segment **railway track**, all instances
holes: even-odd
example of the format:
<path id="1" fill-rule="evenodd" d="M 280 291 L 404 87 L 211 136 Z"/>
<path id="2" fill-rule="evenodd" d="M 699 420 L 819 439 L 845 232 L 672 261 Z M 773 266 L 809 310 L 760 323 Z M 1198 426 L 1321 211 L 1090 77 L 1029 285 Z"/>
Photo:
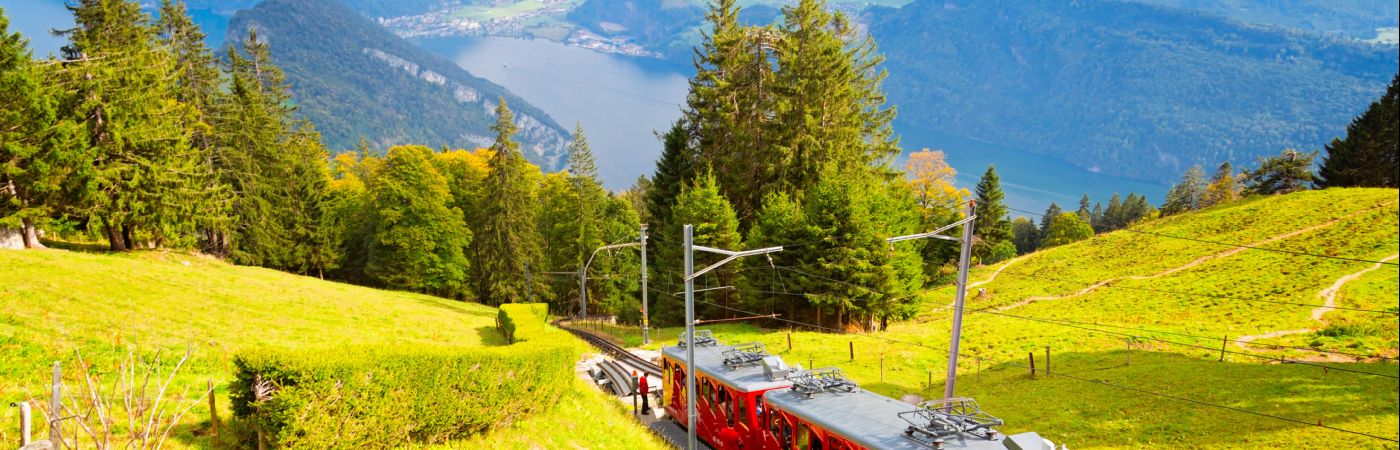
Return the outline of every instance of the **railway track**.
<path id="1" fill-rule="evenodd" d="M 555 320 L 554 325 L 566 330 L 572 333 L 615 359 L 648 375 L 660 378 L 663 374 L 660 366 L 632 353 L 603 337 L 590 332 L 572 327 L 568 325 L 569 319 Z"/>

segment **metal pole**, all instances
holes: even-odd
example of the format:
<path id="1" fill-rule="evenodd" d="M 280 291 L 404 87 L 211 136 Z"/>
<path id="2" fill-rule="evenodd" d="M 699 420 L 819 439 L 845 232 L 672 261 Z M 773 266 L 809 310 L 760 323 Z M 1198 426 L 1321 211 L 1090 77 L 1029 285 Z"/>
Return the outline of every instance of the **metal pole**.
<path id="1" fill-rule="evenodd" d="M 693 246 L 692 237 L 693 229 L 692 225 L 686 224 L 683 229 L 685 292 L 686 352 L 686 385 L 687 407 L 687 450 L 693 450 L 697 449 L 696 418 L 696 383 L 694 361 L 694 283 L 691 276 L 693 271 Z"/>
<path id="2" fill-rule="evenodd" d="M 951 400 L 954 396 L 961 330 L 967 287 L 967 280 L 970 261 L 974 221 L 967 221 L 963 226 L 959 264 L 954 318 L 952 327 L 949 360 L 944 392 L 944 399 Z M 966 217 L 973 217 L 975 203 L 968 202 Z"/>
<path id="3" fill-rule="evenodd" d="M 648 306 L 647 253 L 647 224 L 640 224 L 641 262 L 641 308 L 642 316 L 641 323 L 644 345 L 649 344 L 649 323 Z"/>
<path id="4" fill-rule="evenodd" d="M 580 302 L 580 318 L 587 319 L 586 281 L 585 281 L 587 266 L 586 264 L 580 266 L 579 271 Z"/>

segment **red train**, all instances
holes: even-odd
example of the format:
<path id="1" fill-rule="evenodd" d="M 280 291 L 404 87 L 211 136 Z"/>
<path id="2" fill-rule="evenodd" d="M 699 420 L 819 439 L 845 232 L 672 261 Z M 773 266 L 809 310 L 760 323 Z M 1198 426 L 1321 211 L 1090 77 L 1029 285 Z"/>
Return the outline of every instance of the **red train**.
<path id="1" fill-rule="evenodd" d="M 991 450 L 1054 450 L 1054 444 L 1033 432 L 1004 436 L 994 429 L 1003 422 L 981 411 L 971 399 L 960 398 L 915 406 L 861 389 L 834 368 L 811 370 L 790 369 L 776 356 L 766 353 L 761 344 L 722 345 L 705 330 L 696 331 L 695 359 L 697 396 L 697 436 L 715 450 L 837 450 L 874 449 L 911 450 L 946 449 Z M 668 417 L 686 428 L 685 349 L 683 340 L 679 345 L 663 347 L 663 402 Z"/>

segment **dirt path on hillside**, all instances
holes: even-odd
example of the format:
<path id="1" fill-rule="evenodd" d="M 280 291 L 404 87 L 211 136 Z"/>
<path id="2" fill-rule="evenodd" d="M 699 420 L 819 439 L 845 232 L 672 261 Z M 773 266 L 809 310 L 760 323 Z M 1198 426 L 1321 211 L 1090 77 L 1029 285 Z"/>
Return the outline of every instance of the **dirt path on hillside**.
<path id="1" fill-rule="evenodd" d="M 1066 299 L 1081 296 L 1119 281 L 1130 280 L 1142 280 L 1162 277 L 1193 268 L 1210 261 L 1233 256 L 1249 249 L 1244 247 L 1236 247 L 1231 249 L 1203 256 L 1182 265 L 1148 275 L 1137 275 L 1112 278 L 1100 281 L 1072 293 L 1058 296 L 1035 296 L 995 309 L 999 311 L 1005 311 L 1041 301 Z M 1247 244 L 1254 247 L 1279 241 L 1335 225 L 1344 220 L 1391 205 L 1383 205 L 1373 208 L 1357 211 L 1323 223 L 1288 232 Z"/>
<path id="2" fill-rule="evenodd" d="M 1312 332 L 1328 325 L 1323 315 L 1336 309 L 1336 297 L 1344 285 L 1359 278 L 1367 273 L 1381 268 L 1388 262 L 1400 258 L 1400 254 L 1395 254 L 1382 259 L 1377 263 L 1365 269 L 1340 277 L 1330 286 L 1320 291 L 1318 297 L 1325 299 L 1324 304 L 1312 310 L 1310 319 L 1319 323 L 1318 327 L 1294 330 L 1286 330 L 1276 331 L 1255 335 L 1242 336 L 1236 340 L 1236 345 L 1244 350 L 1253 351 L 1257 350 L 1250 347 L 1249 343 L 1258 340 Z M 1355 359 L 1341 355 L 1320 353 L 1320 354 L 1293 359 L 1305 361 L 1312 361 L 1345 362 Z"/>

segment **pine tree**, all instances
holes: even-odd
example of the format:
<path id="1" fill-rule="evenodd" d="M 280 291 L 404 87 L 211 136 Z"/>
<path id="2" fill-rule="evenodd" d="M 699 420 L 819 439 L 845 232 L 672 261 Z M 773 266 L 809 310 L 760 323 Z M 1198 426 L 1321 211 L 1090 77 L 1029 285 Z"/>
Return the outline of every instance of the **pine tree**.
<path id="1" fill-rule="evenodd" d="M 1167 194 L 1165 202 L 1162 207 L 1163 215 L 1179 214 L 1199 209 L 1202 205 L 1206 187 L 1206 182 L 1204 174 L 1199 165 L 1190 167 L 1185 173 L 1180 182 L 1172 187 Z"/>
<path id="2" fill-rule="evenodd" d="M 1097 232 L 1111 231 L 1123 228 L 1128 222 L 1121 199 L 1118 193 L 1114 193 L 1111 198 L 1107 207 L 1104 211 L 1102 223 L 1103 223 L 1103 229 Z"/>
<path id="3" fill-rule="evenodd" d="M 1085 224 L 1092 223 L 1092 214 L 1090 196 L 1086 193 L 1080 198 L 1079 207 L 1076 213 Z"/>
<path id="4" fill-rule="evenodd" d="M 142 245 L 181 244 L 182 236 L 192 236 L 195 222 L 193 205 L 201 198 L 208 180 L 198 179 L 197 160 L 185 137 L 193 116 L 189 106 L 176 100 L 174 80 L 168 75 L 175 71 L 174 56 L 157 41 L 156 29 L 137 3 L 121 0 L 87 0 L 67 8 L 73 13 L 75 28 L 61 32 L 71 42 L 62 49 L 68 62 L 56 71 L 69 94 L 62 108 L 63 115 L 84 127 L 83 158 L 94 163 L 87 171 L 74 177 L 69 213 L 90 218 L 89 224 L 103 226 L 112 251 L 123 251 Z"/>
<path id="5" fill-rule="evenodd" d="M 77 155 L 70 139 L 76 130 L 71 122 L 61 120 L 57 113 L 58 96 L 51 83 L 45 82 L 46 74 L 42 67 L 33 63 L 27 41 L 18 33 L 9 33 L 9 20 L 0 9 L 0 229 L 19 229 L 25 248 L 44 248 L 38 237 L 38 228 L 47 224 L 50 217 L 61 210 L 67 175 L 85 165 L 73 159 Z"/>
<path id="6" fill-rule="evenodd" d="M 1038 230 L 1039 234 L 1042 238 L 1048 234 L 1050 229 L 1054 222 L 1063 211 L 1055 202 L 1051 202 L 1047 209 L 1041 218 L 1041 222 Z"/>
<path id="7" fill-rule="evenodd" d="M 373 234 L 365 270 L 368 276 L 384 286 L 450 296 L 460 295 L 463 291 L 468 263 L 463 251 L 473 238 L 463 222 L 461 212 L 447 206 L 451 199 L 446 179 L 433 167 L 433 151 L 423 146 L 400 146 L 389 149 L 382 168 L 369 188 L 372 194 Z"/>
<path id="8" fill-rule="evenodd" d="M 1400 73 L 1396 73 L 1383 96 L 1349 124 L 1344 138 L 1334 140 L 1325 147 L 1326 154 L 1314 182 L 1321 188 L 1354 186 L 1369 187 L 1400 187 L 1400 124 Z"/>
<path id="9" fill-rule="evenodd" d="M 1259 167 L 1250 172 L 1246 180 L 1246 191 L 1251 194 L 1258 195 L 1264 195 L 1285 194 L 1308 189 L 1308 185 L 1314 178 L 1311 168 L 1318 151 L 1302 153 L 1292 149 L 1286 149 L 1279 155 L 1260 159 Z"/>
<path id="10" fill-rule="evenodd" d="M 671 236 L 677 236 L 681 225 L 672 222 L 672 209 L 683 187 L 691 183 L 697 171 L 698 157 L 694 151 L 690 132 L 683 120 L 679 120 L 662 136 L 663 150 L 657 163 L 651 186 L 647 191 L 645 201 L 647 213 L 652 219 L 650 223 L 653 237 L 650 244 L 658 248 L 665 248 L 679 246 L 681 242 L 669 240 Z M 649 252 L 649 264 L 653 267 L 658 267 L 659 252 Z"/>
<path id="11" fill-rule="evenodd" d="M 1100 203 L 1096 202 L 1090 216 L 1090 223 L 1096 233 L 1102 232 L 1104 217 L 1105 213 Z"/>
<path id="12" fill-rule="evenodd" d="M 513 115 L 504 99 L 499 98 L 495 111 L 497 122 L 492 129 L 498 134 L 491 148 L 494 154 L 489 162 L 490 172 L 484 187 L 481 224 L 473 224 L 474 235 L 472 251 L 474 290 L 478 301 L 490 305 L 525 301 L 529 291 L 546 287 L 541 279 L 532 278 L 533 286 L 527 286 L 526 267 L 541 267 L 540 238 L 536 229 L 536 211 L 534 185 L 530 177 L 533 170 L 520 153 L 518 143 L 512 139 L 518 128 L 513 121 Z"/>
<path id="13" fill-rule="evenodd" d="M 1007 210 L 1004 202 L 1004 194 L 1000 186 L 999 177 L 994 166 L 989 166 L 976 187 L 977 202 L 975 208 L 976 216 L 974 230 L 977 240 L 974 250 L 977 257 L 985 263 L 993 263 L 999 261 L 999 256 L 1005 256 L 999 247 L 1006 245 L 1012 245 L 1014 254 L 1014 245 L 1010 244 L 1012 233 L 1010 221 L 1006 220 Z"/>
<path id="14" fill-rule="evenodd" d="M 670 222 L 675 225 L 657 233 L 666 237 L 663 241 L 677 244 L 657 247 L 658 261 L 673 262 L 664 266 L 670 285 L 679 287 L 682 281 L 679 276 L 681 268 L 670 265 L 683 260 L 684 256 L 681 249 L 683 226 L 687 224 L 693 225 L 693 244 L 726 249 L 736 249 L 741 241 L 737 216 L 727 199 L 722 195 L 713 171 L 707 170 L 683 187 L 676 199 Z M 672 323 L 680 321 L 683 305 L 673 297 L 659 296 L 658 300 L 659 321 Z M 706 287 L 731 286 L 737 280 L 732 271 L 721 271 L 696 282 L 697 290 Z M 714 291 L 698 296 L 697 300 L 732 307 L 738 299 L 732 291 Z M 730 316 L 732 312 L 715 305 L 698 305 L 697 310 L 709 317 Z M 694 263 L 697 268 L 717 261 L 716 255 L 696 251 Z"/>
<path id="15" fill-rule="evenodd" d="M 596 248 L 606 244 L 600 237 L 601 222 L 598 212 L 607 200 L 607 192 L 600 186 L 594 157 L 584 134 L 581 124 L 576 124 L 572 140 L 568 148 L 569 152 L 568 167 L 571 183 L 575 192 L 575 201 L 574 208 L 576 213 L 573 218 L 576 233 L 573 237 L 576 259 L 571 266 L 582 266 Z"/>

